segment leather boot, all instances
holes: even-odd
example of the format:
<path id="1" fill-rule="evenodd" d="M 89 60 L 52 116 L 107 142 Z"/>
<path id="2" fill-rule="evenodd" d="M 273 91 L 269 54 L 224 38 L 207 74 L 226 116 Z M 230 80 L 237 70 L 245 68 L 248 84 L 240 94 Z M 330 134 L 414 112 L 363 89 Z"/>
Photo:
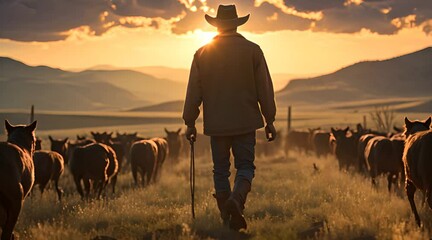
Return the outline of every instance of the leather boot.
<path id="1" fill-rule="evenodd" d="M 224 225 L 227 226 L 228 226 L 230 218 L 230 216 L 225 206 L 227 199 L 230 197 L 231 193 L 232 192 L 226 191 L 222 192 L 219 192 L 215 194 L 213 194 L 213 197 L 216 199 L 218 208 L 220 212 L 220 215 Z"/>
<path id="2" fill-rule="evenodd" d="M 230 196 L 226 202 L 226 208 L 231 216 L 230 224 L 230 228 L 238 232 L 240 229 L 247 229 L 246 221 L 243 215 L 243 211 L 247 196 L 251 189 L 251 185 L 249 181 L 242 179 L 235 183 L 234 189 Z"/>

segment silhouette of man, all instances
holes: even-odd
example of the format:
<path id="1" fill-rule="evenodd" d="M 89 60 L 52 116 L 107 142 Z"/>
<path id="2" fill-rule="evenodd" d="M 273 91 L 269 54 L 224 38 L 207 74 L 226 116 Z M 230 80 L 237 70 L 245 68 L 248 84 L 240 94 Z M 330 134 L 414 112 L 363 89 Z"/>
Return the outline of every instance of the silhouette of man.
<path id="1" fill-rule="evenodd" d="M 202 47 L 196 51 L 191 67 L 183 114 L 183 118 L 187 127 L 186 136 L 190 141 L 196 134 L 195 122 L 200 113 L 200 106 L 202 102 L 203 114 L 204 134 L 210 136 L 213 162 L 213 175 L 216 201 L 224 224 L 235 230 L 246 229 L 247 225 L 243 213 L 247 195 L 250 191 L 255 169 L 254 160 L 255 156 L 256 130 L 264 126 L 263 115 L 267 124 L 265 130 L 268 141 L 275 140 L 276 134 L 274 123 L 276 111 L 272 80 L 262 51 L 258 45 L 249 41 L 237 32 L 237 27 L 248 21 L 249 15 L 238 18 L 235 5 L 219 5 L 216 18 L 205 14 L 206 21 L 216 27 L 219 33 L 212 42 Z M 229 180 L 230 172 L 230 150 L 232 150 L 236 172 L 234 187 L 232 192 Z"/>

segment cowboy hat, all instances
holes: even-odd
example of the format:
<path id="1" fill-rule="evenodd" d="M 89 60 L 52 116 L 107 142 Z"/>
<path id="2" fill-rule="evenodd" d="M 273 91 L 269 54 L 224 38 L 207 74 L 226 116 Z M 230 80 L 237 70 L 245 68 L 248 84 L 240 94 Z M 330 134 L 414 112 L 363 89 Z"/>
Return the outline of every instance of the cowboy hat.
<path id="1" fill-rule="evenodd" d="M 247 22 L 249 18 L 250 14 L 247 15 L 242 17 L 238 17 L 235 5 L 219 5 L 216 17 L 212 17 L 207 14 L 205 16 L 206 21 L 210 24 L 218 28 L 228 29 L 233 28 L 235 28 Z"/>

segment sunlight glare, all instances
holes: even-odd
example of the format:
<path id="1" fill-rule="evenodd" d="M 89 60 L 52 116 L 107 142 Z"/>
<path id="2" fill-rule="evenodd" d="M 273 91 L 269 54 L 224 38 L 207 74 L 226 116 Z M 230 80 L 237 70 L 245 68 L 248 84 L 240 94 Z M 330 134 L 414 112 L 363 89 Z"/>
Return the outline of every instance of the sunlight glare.
<path id="1" fill-rule="evenodd" d="M 204 45 L 210 43 L 217 34 L 216 32 L 209 32 L 200 30 L 196 30 L 194 33 L 194 34 L 197 38 L 199 43 L 202 45 Z"/>

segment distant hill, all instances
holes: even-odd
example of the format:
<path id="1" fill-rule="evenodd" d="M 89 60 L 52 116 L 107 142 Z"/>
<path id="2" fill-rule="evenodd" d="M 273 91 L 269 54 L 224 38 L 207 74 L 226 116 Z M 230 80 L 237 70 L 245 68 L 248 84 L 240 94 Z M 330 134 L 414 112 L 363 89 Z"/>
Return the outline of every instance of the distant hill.
<path id="1" fill-rule="evenodd" d="M 135 67 L 127 68 L 117 67 L 110 65 L 96 65 L 86 70 L 131 70 L 154 76 L 158 78 L 171 80 L 176 82 L 187 83 L 189 76 L 189 69 L 179 68 L 175 68 L 160 66 L 151 66 Z M 319 75 L 315 73 L 311 74 L 299 74 L 279 73 L 275 73 L 271 72 L 274 88 L 276 91 L 281 89 L 292 79 L 308 77 L 313 76 Z"/>
<path id="2" fill-rule="evenodd" d="M 29 66 L 21 62 L 5 57 L 0 57 L 0 108 L 28 108 L 31 104 L 35 104 L 39 109 L 52 110 L 77 110 L 81 111 L 90 110 L 111 110 L 131 108 L 155 103 L 175 100 L 183 98 L 186 90 L 186 84 L 158 78 L 138 72 L 129 70 L 89 70 L 78 72 L 73 72 L 52 68 L 45 66 Z"/>
<path id="3" fill-rule="evenodd" d="M 177 100 L 179 101 L 174 101 L 166 102 L 158 104 L 143 107 L 135 108 L 128 111 L 139 112 L 181 112 L 183 111 L 184 101 L 182 100 Z"/>
<path id="4" fill-rule="evenodd" d="M 179 68 L 175 68 L 160 66 L 153 66 L 131 67 L 120 67 L 104 64 L 106 65 L 98 65 L 91 67 L 87 69 L 83 69 L 78 71 L 90 70 L 130 70 L 153 76 L 157 78 L 166 79 L 177 82 L 187 83 L 189 76 L 189 69 Z M 76 68 L 74 71 L 78 72 Z"/>
<path id="5" fill-rule="evenodd" d="M 341 69 L 333 73 L 317 77 L 306 79 L 298 79 L 290 81 L 282 90 L 278 91 L 276 95 L 278 104 L 284 106 L 291 104 L 325 104 L 344 101 L 356 101 L 360 100 L 393 97 L 413 97 L 430 96 L 432 87 L 432 46 L 422 50 L 390 59 L 381 61 L 371 61 L 361 62 Z"/>

